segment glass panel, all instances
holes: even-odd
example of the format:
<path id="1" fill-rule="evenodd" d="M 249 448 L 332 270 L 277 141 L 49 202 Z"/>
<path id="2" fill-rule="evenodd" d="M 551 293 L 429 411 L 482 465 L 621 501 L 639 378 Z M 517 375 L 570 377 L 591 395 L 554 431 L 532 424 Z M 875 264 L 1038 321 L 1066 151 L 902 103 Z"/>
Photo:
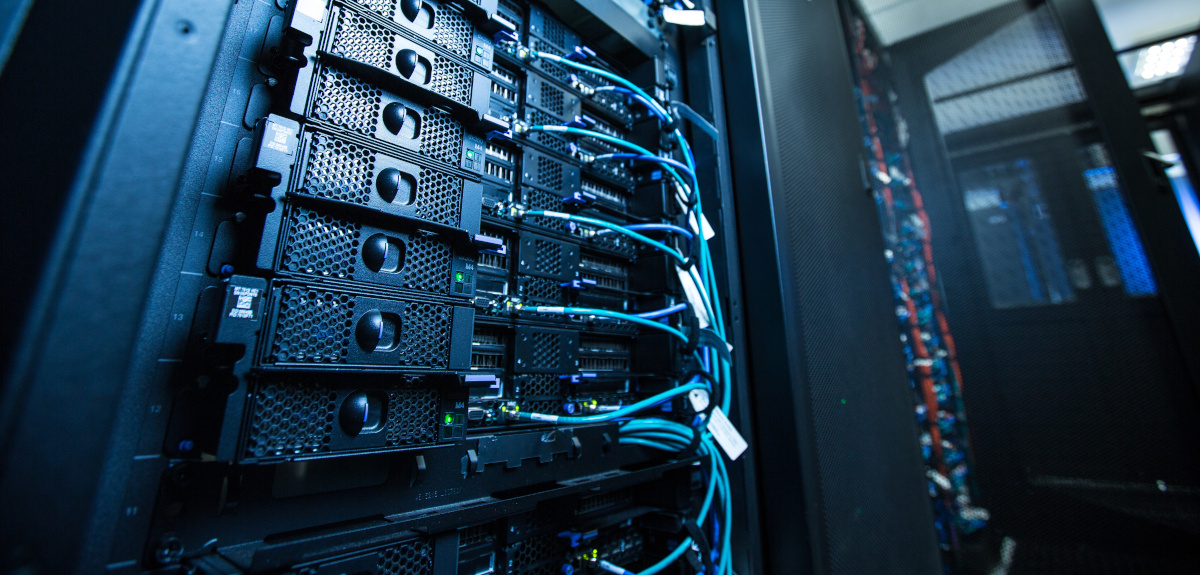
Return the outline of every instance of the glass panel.
<path id="1" fill-rule="evenodd" d="M 1029 159 L 1012 160 L 959 174 L 964 200 L 987 282 L 992 305 L 999 308 L 1062 303 L 1074 300 L 1074 294 L 1071 287 L 1048 207 L 1041 195 Z"/>

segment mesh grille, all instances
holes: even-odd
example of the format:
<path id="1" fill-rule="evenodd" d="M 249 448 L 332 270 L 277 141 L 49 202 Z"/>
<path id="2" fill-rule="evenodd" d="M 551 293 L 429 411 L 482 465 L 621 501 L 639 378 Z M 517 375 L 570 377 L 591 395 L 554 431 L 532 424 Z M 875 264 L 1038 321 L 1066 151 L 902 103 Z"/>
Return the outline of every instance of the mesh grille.
<path id="1" fill-rule="evenodd" d="M 547 110 L 560 116 L 564 113 L 564 104 L 565 96 L 563 92 L 547 82 L 541 82 L 540 95 L 541 103 Z"/>
<path id="2" fill-rule="evenodd" d="M 544 303 L 559 303 L 562 299 L 562 287 L 558 282 L 542 278 L 529 277 L 524 285 L 523 296 L 526 300 Z"/>
<path id="3" fill-rule="evenodd" d="M 253 399 L 252 423 L 248 435 L 246 451 L 248 456 L 259 457 L 271 455 L 291 455 L 327 451 L 336 411 L 336 394 L 314 382 L 305 382 L 301 385 L 289 385 L 269 384 L 259 388 Z"/>
<path id="4" fill-rule="evenodd" d="M 537 162 L 538 170 L 538 183 L 552 189 L 561 189 L 563 182 L 563 171 L 562 164 L 556 161 L 540 155 Z"/>
<path id="5" fill-rule="evenodd" d="M 557 210 L 562 208 L 562 199 L 545 191 L 533 189 L 525 189 L 523 193 L 524 202 L 529 209 L 534 210 Z M 556 227 L 559 222 L 555 218 L 537 217 L 527 218 L 534 223 L 546 227 Z"/>
<path id="6" fill-rule="evenodd" d="M 419 217 L 434 222 L 455 226 L 458 222 L 463 186 L 461 179 L 438 171 L 422 168 L 419 175 L 421 188 L 419 195 L 417 210 Z"/>
<path id="7" fill-rule="evenodd" d="M 557 375 L 551 374 L 543 374 L 539 375 L 530 376 L 527 382 L 522 385 L 522 395 L 528 397 L 560 397 L 562 393 L 562 385 L 560 380 Z"/>
<path id="8" fill-rule="evenodd" d="M 567 81 L 570 75 L 569 71 L 561 65 L 546 59 L 540 59 L 535 61 L 534 65 L 549 75 L 562 81 Z M 563 51 L 556 48 L 536 38 L 530 38 L 530 43 L 535 50 L 561 56 Z"/>
<path id="9" fill-rule="evenodd" d="M 521 411 L 546 414 L 556 414 L 562 412 L 562 404 L 560 401 L 547 399 L 545 400 L 524 400 L 520 402 Z"/>
<path id="10" fill-rule="evenodd" d="M 386 435 L 388 444 L 394 446 L 403 446 L 433 443 L 436 441 L 436 432 L 438 423 L 439 401 L 438 393 L 432 389 L 400 389 L 389 393 L 389 417 Z"/>
<path id="11" fill-rule="evenodd" d="M 306 167 L 304 182 L 305 188 L 310 194 L 321 197 L 365 205 L 369 200 L 371 185 L 371 174 L 374 168 L 373 154 L 365 149 L 332 137 L 321 134 L 314 134 Z"/>
<path id="12" fill-rule="evenodd" d="M 406 353 L 404 363 L 408 365 L 428 366 L 438 368 L 446 366 L 449 343 L 450 319 L 450 307 L 432 304 L 411 302 L 405 306 L 405 332 L 404 339 Z"/>
<path id="13" fill-rule="evenodd" d="M 412 237 L 407 243 L 407 249 L 404 287 L 420 290 L 443 292 L 448 290 L 448 278 L 451 267 L 451 250 L 446 244 L 427 237 Z"/>
<path id="14" fill-rule="evenodd" d="M 551 558 L 561 547 L 556 536 L 552 535 L 544 535 L 516 543 L 511 549 L 511 558 L 515 567 L 528 567 Z"/>
<path id="15" fill-rule="evenodd" d="M 562 24 L 547 16 L 543 17 L 543 25 L 542 34 L 543 38 L 559 47 L 565 48 L 566 29 Z"/>
<path id="16" fill-rule="evenodd" d="M 432 549 L 430 543 L 420 540 L 408 542 L 384 549 L 379 555 L 378 568 L 380 575 L 418 575 L 432 573 L 433 567 Z"/>
<path id="17" fill-rule="evenodd" d="M 560 271 L 562 266 L 561 252 L 562 252 L 561 246 L 557 243 L 539 239 L 535 241 L 535 269 L 540 272 L 544 273 L 557 275 Z"/>
<path id="18" fill-rule="evenodd" d="M 421 134 L 420 152 L 429 157 L 453 164 L 457 162 L 458 156 L 463 145 L 463 130 L 459 123 L 453 120 L 448 113 L 431 109 L 425 116 Z"/>
<path id="19" fill-rule="evenodd" d="M 471 24 L 459 13 L 444 9 L 438 12 L 433 32 L 435 42 L 461 57 L 469 57 L 470 53 L 473 28 Z"/>
<path id="20" fill-rule="evenodd" d="M 374 12 L 379 14 L 387 18 L 392 18 L 395 13 L 396 0 L 354 0 L 359 4 Z"/>
<path id="21" fill-rule="evenodd" d="M 565 155 L 570 154 L 569 143 L 564 139 L 551 132 L 529 132 L 528 137 L 538 144 L 556 151 Z M 543 112 L 532 108 L 527 108 L 527 120 L 533 125 L 555 125 L 559 124 L 558 120 Z"/>
<path id="22" fill-rule="evenodd" d="M 444 57 L 435 55 L 433 65 L 434 69 L 431 84 L 432 90 L 458 102 L 469 105 L 471 97 L 471 82 L 472 74 L 470 70 L 455 63 Z"/>
<path id="23" fill-rule="evenodd" d="M 292 222 L 281 264 L 282 269 L 293 272 L 343 278 L 353 275 L 355 250 L 360 234 L 358 224 L 348 222 L 304 208 L 297 208 L 292 211 Z"/>
<path id="24" fill-rule="evenodd" d="M 365 63 L 385 70 L 389 68 L 392 55 L 394 34 L 369 20 L 352 12 L 343 11 L 331 48 L 331 52 L 353 60 Z"/>
<path id="25" fill-rule="evenodd" d="M 349 295 L 308 290 L 298 287 L 288 287 L 281 290 L 278 317 L 272 351 L 272 358 L 277 361 L 308 363 L 343 363 L 348 352 L 348 344 L 351 340 L 353 307 L 354 303 Z"/>
<path id="26" fill-rule="evenodd" d="M 595 236 L 591 239 L 595 245 L 603 247 L 622 255 L 633 257 L 636 253 L 636 245 L 631 241 L 622 237 L 617 234 L 608 234 L 600 236 Z"/>
<path id="27" fill-rule="evenodd" d="M 368 84 L 351 77 L 340 71 L 326 68 L 321 71 L 318 92 L 312 105 L 311 114 L 321 120 L 343 126 L 357 132 L 368 135 L 374 134 L 375 120 L 379 115 L 382 96 L 382 91 Z"/>
<path id="28" fill-rule="evenodd" d="M 535 368 L 552 368 L 557 366 L 560 353 L 561 338 L 561 334 L 542 331 L 533 333 L 534 347 L 530 363 L 530 367 Z"/>

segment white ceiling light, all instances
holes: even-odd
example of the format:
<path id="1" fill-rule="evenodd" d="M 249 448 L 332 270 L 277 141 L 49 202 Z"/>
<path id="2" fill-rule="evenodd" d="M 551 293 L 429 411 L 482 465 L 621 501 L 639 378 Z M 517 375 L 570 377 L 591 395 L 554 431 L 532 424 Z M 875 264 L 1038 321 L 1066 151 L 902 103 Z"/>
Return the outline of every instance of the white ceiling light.
<path id="1" fill-rule="evenodd" d="M 1197 38 L 1193 35 L 1153 45 L 1142 49 L 1138 51 L 1137 62 L 1133 74 L 1142 81 L 1163 79 L 1176 76 L 1182 73 L 1193 51 Z"/>

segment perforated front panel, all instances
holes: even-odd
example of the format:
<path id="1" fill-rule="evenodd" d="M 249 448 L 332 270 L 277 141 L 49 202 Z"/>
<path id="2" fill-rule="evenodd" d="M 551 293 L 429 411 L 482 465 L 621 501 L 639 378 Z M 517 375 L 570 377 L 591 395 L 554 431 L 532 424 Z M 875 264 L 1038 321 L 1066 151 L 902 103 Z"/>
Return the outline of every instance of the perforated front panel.
<path id="1" fill-rule="evenodd" d="M 449 245 L 433 237 L 393 231 L 373 230 L 364 234 L 362 225 L 296 205 L 289 212 L 278 269 L 282 271 L 325 277 L 373 282 L 438 293 L 447 293 L 450 288 L 449 280 L 453 255 Z M 393 272 L 376 273 L 357 263 L 363 242 L 377 233 L 403 245 L 404 262 Z"/>
<path id="2" fill-rule="evenodd" d="M 374 155 L 370 150 L 327 135 L 318 133 L 313 135 L 304 174 L 303 185 L 306 191 L 315 196 L 364 205 L 369 202 L 372 186 L 371 178 L 374 168 Z"/>
<path id="3" fill-rule="evenodd" d="M 533 354 L 529 361 L 529 367 L 536 368 L 554 368 L 558 363 L 562 341 L 562 334 L 540 331 L 533 333 Z"/>
<path id="4" fill-rule="evenodd" d="M 457 163 L 463 147 L 464 132 L 460 124 L 451 118 L 447 112 L 430 109 L 423 115 L 420 135 L 420 152 L 429 157 L 453 164 Z"/>
<path id="5" fill-rule="evenodd" d="M 276 332 L 271 348 L 271 355 L 275 360 L 299 363 L 343 363 L 348 354 L 353 335 L 353 317 L 354 303 L 352 296 L 296 287 L 288 287 L 281 290 Z"/>
<path id="6" fill-rule="evenodd" d="M 464 104 L 471 105 L 472 72 L 467 68 L 457 64 L 447 58 L 440 56 L 434 56 L 432 77 L 430 86 L 433 91 Z"/>
<path id="7" fill-rule="evenodd" d="M 355 256 L 360 240 L 360 225 L 302 208 L 297 208 L 290 212 L 291 224 L 280 265 L 283 270 L 328 277 L 347 278 L 355 273 Z"/>
<path id="8" fill-rule="evenodd" d="M 244 458 L 278 457 L 323 453 L 357 448 L 353 440 L 347 441 L 337 422 L 338 411 L 350 392 L 358 389 L 333 388 L 325 382 L 337 385 L 334 381 L 310 376 L 271 377 L 257 383 L 253 389 L 249 424 L 245 443 Z M 388 379 L 388 385 L 380 391 L 387 397 L 382 407 L 383 429 L 378 432 L 385 438 L 382 447 L 408 447 L 436 443 L 441 396 L 439 392 L 416 378 L 403 377 Z M 378 449 L 378 441 L 369 446 Z"/>
<path id="9" fill-rule="evenodd" d="M 398 0 L 352 0 L 356 3 L 385 17 L 390 18 L 395 14 L 395 10 Z"/>
<path id="10" fill-rule="evenodd" d="M 563 171 L 561 163 L 544 156 L 539 156 L 537 160 L 538 175 L 537 179 L 538 183 L 552 189 L 561 189 L 563 184 Z"/>
<path id="11" fill-rule="evenodd" d="M 354 61 L 365 63 L 386 70 L 390 68 L 394 52 L 394 43 L 395 33 L 351 11 L 342 11 L 338 26 L 332 39 L 331 52 Z"/>
<path id="12" fill-rule="evenodd" d="M 431 544 L 423 540 L 418 540 L 387 548 L 380 553 L 378 567 L 380 575 L 421 575 L 432 573 L 433 567 L 433 550 Z"/>
<path id="13" fill-rule="evenodd" d="M 407 365 L 436 367 L 441 368 L 446 366 L 450 331 L 450 310 L 447 306 L 416 302 L 405 305 L 406 330 L 403 339 L 405 347 Z"/>
<path id="14" fill-rule="evenodd" d="M 268 383 L 258 388 L 253 397 L 253 409 L 246 447 L 246 456 L 255 457 L 315 453 L 327 450 L 336 416 L 336 394 L 313 380 L 289 384 Z"/>
<path id="15" fill-rule="evenodd" d="M 352 351 L 362 362 L 404 366 L 442 368 L 447 366 L 450 336 L 451 308 L 447 305 L 422 302 L 385 302 L 383 312 L 399 314 L 400 318 L 398 339 L 393 350 L 372 355 L 362 351 L 355 339 L 355 309 L 357 296 L 297 286 L 286 286 L 279 290 L 277 319 L 269 347 L 268 363 L 346 364 Z"/>
<path id="16" fill-rule="evenodd" d="M 528 376 L 525 382 L 520 385 L 520 394 L 524 397 L 554 397 L 558 398 L 562 396 L 562 381 L 557 374 L 540 374 Z"/>
<path id="17" fill-rule="evenodd" d="M 422 168 L 420 172 L 416 204 L 421 217 L 430 221 L 451 225 L 457 225 L 459 218 L 463 188 L 462 179 L 442 172 L 426 168 Z"/>
<path id="18" fill-rule="evenodd" d="M 553 304 L 562 303 L 566 301 L 559 281 L 536 277 L 528 277 L 522 285 L 523 287 L 522 296 L 526 301 L 534 303 Z"/>
<path id="19" fill-rule="evenodd" d="M 438 12 L 434 22 L 433 35 L 434 42 L 446 48 L 455 54 L 468 59 L 471 54 L 472 37 L 474 28 L 468 20 L 459 13 L 452 10 L 443 9 Z"/>
<path id="20" fill-rule="evenodd" d="M 373 177 L 376 166 L 376 152 L 325 133 L 314 132 L 311 139 L 302 180 L 303 190 L 314 196 L 363 205 L 370 204 L 375 188 Z M 459 225 L 464 184 L 462 178 L 434 169 L 421 167 L 415 175 L 416 187 L 410 206 L 411 210 L 407 215 L 436 223 L 452 226 Z"/>
<path id="21" fill-rule="evenodd" d="M 562 259 L 562 249 L 560 243 L 538 239 L 534 241 L 535 249 L 535 262 L 534 267 L 537 271 L 554 275 L 561 273 Z"/>
<path id="22" fill-rule="evenodd" d="M 372 135 L 375 130 L 376 120 L 379 116 L 383 92 L 374 86 L 352 77 L 342 71 L 323 67 L 314 82 L 319 86 L 308 113 L 318 119 L 329 122 L 366 135 Z"/>

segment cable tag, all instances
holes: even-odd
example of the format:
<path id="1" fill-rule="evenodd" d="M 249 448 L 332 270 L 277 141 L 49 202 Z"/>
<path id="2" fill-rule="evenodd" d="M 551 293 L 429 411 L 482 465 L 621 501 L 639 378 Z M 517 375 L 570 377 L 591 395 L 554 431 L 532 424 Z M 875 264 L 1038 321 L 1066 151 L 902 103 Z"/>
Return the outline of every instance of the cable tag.
<path id="1" fill-rule="evenodd" d="M 694 411 L 698 413 L 704 412 L 708 407 L 710 402 L 708 392 L 701 389 L 694 389 L 688 393 L 688 398 Z"/>
<path id="2" fill-rule="evenodd" d="M 747 443 L 724 413 L 719 406 L 715 406 L 706 427 L 717 441 L 731 461 L 736 460 L 748 447 Z"/>
<path id="3" fill-rule="evenodd" d="M 704 301 L 700 294 L 698 287 L 690 274 L 685 270 L 676 268 L 677 274 L 691 308 L 695 311 L 701 328 L 707 328 L 711 323 Z"/>
<path id="4" fill-rule="evenodd" d="M 706 240 L 710 240 L 716 235 L 715 231 L 711 226 L 705 215 L 701 214 L 700 221 L 700 226 L 696 226 L 696 217 L 694 211 L 690 216 L 690 223 L 693 229 L 702 229 L 703 236 Z"/>

